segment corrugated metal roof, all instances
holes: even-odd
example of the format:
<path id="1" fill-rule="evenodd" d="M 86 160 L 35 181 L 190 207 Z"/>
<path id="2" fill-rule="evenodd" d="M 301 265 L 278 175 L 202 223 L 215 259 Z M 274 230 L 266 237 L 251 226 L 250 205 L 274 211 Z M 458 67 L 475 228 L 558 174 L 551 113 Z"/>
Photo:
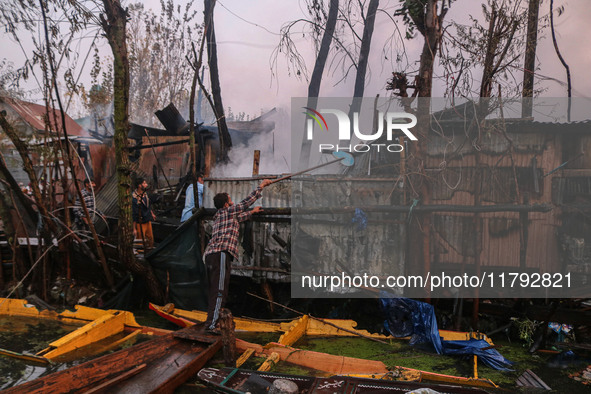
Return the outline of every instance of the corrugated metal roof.
<path id="1" fill-rule="evenodd" d="M 100 191 L 96 195 L 96 208 L 104 215 L 110 217 L 119 217 L 118 198 L 118 182 L 117 175 L 115 172 L 108 180 Z M 131 164 L 131 171 L 135 171 L 139 176 L 146 177 L 146 175 L 136 168 L 137 164 Z"/>
<path id="2" fill-rule="evenodd" d="M 545 122 L 528 119 L 488 119 L 484 121 L 486 126 L 492 126 L 505 127 L 507 132 L 516 134 L 527 133 L 558 133 L 562 134 L 567 133 L 589 133 L 591 129 L 591 120 L 587 120 L 566 122 Z M 432 123 L 432 131 L 439 133 L 444 132 L 446 135 L 453 132 L 462 132 L 467 126 L 468 122 L 463 119 L 461 120 L 443 120 Z"/>
<path id="3" fill-rule="evenodd" d="M 34 129 L 38 132 L 44 132 L 45 128 L 45 124 L 44 120 L 46 112 L 46 107 L 44 106 L 12 98 L 2 97 L 1 100 L 11 107 L 15 112 Z M 66 113 L 65 118 L 66 127 L 69 135 L 86 136 L 89 134 L 69 116 Z M 59 109 L 55 109 L 55 115 L 61 128 L 61 114 Z"/>

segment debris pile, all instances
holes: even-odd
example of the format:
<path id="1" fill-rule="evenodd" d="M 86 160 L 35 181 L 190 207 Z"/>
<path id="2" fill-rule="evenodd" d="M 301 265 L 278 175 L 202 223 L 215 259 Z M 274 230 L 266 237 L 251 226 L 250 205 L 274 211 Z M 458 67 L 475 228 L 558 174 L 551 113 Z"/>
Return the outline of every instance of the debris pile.
<path id="1" fill-rule="evenodd" d="M 590 364 L 587 368 L 582 371 L 574 373 L 569 375 L 569 377 L 586 385 L 591 386 L 591 366 Z"/>

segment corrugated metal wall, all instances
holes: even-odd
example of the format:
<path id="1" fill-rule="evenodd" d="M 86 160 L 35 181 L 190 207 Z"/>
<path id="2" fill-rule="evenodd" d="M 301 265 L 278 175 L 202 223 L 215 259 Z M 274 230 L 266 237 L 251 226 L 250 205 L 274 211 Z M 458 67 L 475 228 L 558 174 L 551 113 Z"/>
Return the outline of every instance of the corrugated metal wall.
<path id="1" fill-rule="evenodd" d="M 557 134 L 531 134 L 513 133 L 508 136 L 513 141 L 514 151 L 511 159 L 508 140 L 498 135 L 483 136 L 479 143 L 480 152 L 476 159 L 475 151 L 468 141 L 457 137 L 451 142 L 438 136 L 431 136 L 428 165 L 434 180 L 432 191 L 432 204 L 471 205 L 475 203 L 474 192 L 480 188 L 482 205 L 492 205 L 496 203 L 523 203 L 524 194 L 528 194 L 530 204 L 552 202 L 552 178 L 559 173 L 542 178 L 541 174 L 546 174 L 561 164 L 561 141 Z M 480 214 L 482 233 L 478 236 L 481 244 L 480 261 L 481 266 L 520 267 L 520 236 L 519 213 L 498 213 Z M 474 264 L 473 215 L 458 213 L 434 214 L 434 229 L 432 236 L 432 261 L 436 263 Z M 560 261 L 556 230 L 560 223 L 558 208 L 546 213 L 529 213 L 528 239 L 526 259 L 526 266 L 548 272 L 557 272 Z M 516 201 L 515 182 L 512 164 L 518 169 L 521 201 Z M 539 189 L 539 194 L 531 189 L 534 177 L 534 168 L 532 160 L 535 156 Z M 459 150 L 463 153 L 455 159 L 448 159 Z"/>

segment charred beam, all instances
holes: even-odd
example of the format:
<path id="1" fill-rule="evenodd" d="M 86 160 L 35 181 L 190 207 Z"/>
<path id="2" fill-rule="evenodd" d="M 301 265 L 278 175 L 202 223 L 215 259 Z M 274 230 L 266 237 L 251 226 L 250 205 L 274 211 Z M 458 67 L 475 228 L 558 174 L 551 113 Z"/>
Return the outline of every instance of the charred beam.
<path id="1" fill-rule="evenodd" d="M 545 204 L 524 205 L 516 204 L 500 204 L 496 205 L 469 206 L 461 205 L 433 205 L 417 206 L 412 208 L 412 212 L 450 212 L 473 213 L 508 212 L 548 212 L 552 210 L 552 206 Z M 400 213 L 409 213 L 411 206 L 388 205 L 386 206 L 372 206 L 342 207 L 338 208 L 332 207 L 304 208 L 265 208 L 260 212 L 254 215 L 252 218 L 270 215 L 314 214 L 354 213 L 356 208 L 369 212 Z M 213 208 L 205 208 L 204 216 L 209 217 L 213 216 L 217 210 Z"/>
<path id="2" fill-rule="evenodd" d="M 189 139 L 185 139 L 183 140 L 166 142 L 147 145 L 140 145 L 127 147 L 127 150 L 131 152 L 137 150 L 147 149 L 152 148 L 164 146 L 174 145 L 188 143 L 191 141 Z"/>

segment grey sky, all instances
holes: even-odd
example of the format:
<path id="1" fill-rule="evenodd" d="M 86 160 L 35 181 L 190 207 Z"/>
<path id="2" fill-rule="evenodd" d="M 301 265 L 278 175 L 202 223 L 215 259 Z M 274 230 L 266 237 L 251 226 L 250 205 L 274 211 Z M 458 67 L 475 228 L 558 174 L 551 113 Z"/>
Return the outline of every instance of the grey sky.
<path id="1" fill-rule="evenodd" d="M 307 82 L 288 75 L 285 59 L 280 57 L 276 71 L 277 75 L 273 77 L 270 68 L 271 53 L 279 41 L 278 32 L 284 23 L 304 16 L 302 1 L 290 0 L 286 1 L 266 0 L 247 1 L 241 0 L 224 0 L 217 4 L 215 12 L 215 24 L 219 56 L 220 76 L 225 107 L 232 107 L 234 112 L 243 111 L 249 114 L 256 114 L 262 109 L 266 110 L 276 106 L 288 107 L 291 97 L 306 96 Z M 587 28 L 591 15 L 590 0 L 556 0 L 554 6 L 566 5 L 565 14 L 555 19 L 557 37 L 562 54 L 571 67 L 575 97 L 589 97 L 591 92 L 591 80 L 586 74 L 591 68 L 591 53 L 589 49 L 591 30 Z M 370 71 L 365 96 L 386 95 L 385 82 L 392 73 L 407 63 L 398 64 L 392 63 L 392 53 L 385 62 L 381 53 L 384 42 L 393 29 L 391 22 L 385 16 L 378 16 L 370 60 Z M 549 28 L 540 40 L 537 54 L 540 65 L 539 74 L 565 82 L 567 76 L 553 49 Z M 353 74 L 345 81 L 335 85 L 341 77 L 340 70 L 333 70 L 326 75 L 321 90 L 321 96 L 348 96 L 352 94 Z M 481 17 L 480 0 L 457 0 L 452 5 L 446 19 L 467 22 L 469 14 Z M 19 48 L 9 41 L 5 32 L 1 34 L 2 49 L 0 58 L 6 58 L 14 63 L 15 67 L 21 66 L 24 60 Z M 422 39 L 418 37 L 413 40 L 404 42 L 410 69 L 417 68 Z M 566 86 L 547 79 L 542 85 L 546 90 L 543 95 L 549 97 L 566 97 Z M 306 58 L 308 69 L 312 70 L 314 58 L 311 44 L 300 38 L 299 43 Z M 381 5 L 392 12 L 396 7 L 398 0 L 382 1 Z M 441 96 L 444 91 L 440 83 L 435 82 L 433 96 Z M 549 8 L 549 0 L 542 2 L 540 15 L 547 15 Z M 144 2 L 149 7 L 159 11 L 159 1 L 152 0 Z M 101 52 L 107 54 L 110 50 L 107 44 L 103 42 Z M 28 83 L 28 87 L 33 88 L 35 83 Z M 198 1 L 197 5 L 201 11 L 202 4 Z"/>
<path id="2" fill-rule="evenodd" d="M 284 60 L 279 61 L 278 80 L 272 79 L 269 67 L 269 57 L 279 38 L 262 29 L 240 20 L 218 4 L 216 8 L 216 33 L 220 46 L 219 50 L 222 86 L 225 103 L 235 109 L 249 107 L 256 112 L 258 106 L 268 108 L 280 103 L 289 104 L 290 97 L 306 95 L 308 82 L 288 77 Z M 565 13 L 555 19 L 557 38 L 562 54 L 571 68 L 575 97 L 588 97 L 591 93 L 591 79 L 586 77 L 586 71 L 591 68 L 591 52 L 589 46 L 591 30 L 585 27 L 591 18 L 590 0 L 574 0 L 564 1 L 556 0 L 554 7 L 566 4 Z M 281 25 L 287 21 L 298 18 L 302 13 L 297 1 L 262 1 L 252 2 L 223 0 L 223 4 L 234 13 L 251 22 L 256 23 L 274 32 L 279 31 Z M 390 62 L 382 62 L 380 51 L 384 41 L 392 29 L 390 21 L 383 17 L 377 20 L 370 65 L 371 69 L 365 96 L 386 95 L 384 85 L 396 65 Z M 566 82 L 566 73 L 554 51 L 549 28 L 540 39 L 537 53 L 540 68 L 538 74 Z M 453 3 L 446 19 L 467 22 L 469 14 L 481 17 L 480 0 L 459 0 Z M 322 84 L 321 95 L 334 96 L 348 96 L 352 94 L 353 77 L 337 86 L 332 86 L 340 78 L 329 75 Z M 404 42 L 411 68 L 416 68 L 423 39 L 419 37 L 409 42 Z M 541 82 L 547 90 L 542 95 L 549 97 L 566 97 L 566 87 L 554 81 Z M 547 15 L 549 11 L 549 0 L 542 2 L 540 15 Z M 435 83 L 433 95 L 438 96 L 443 94 L 442 85 Z M 313 66 L 313 53 L 308 50 L 307 65 L 310 70 Z M 389 9 L 393 9 L 397 2 L 390 2 Z M 302 42 L 301 48 L 311 47 Z"/>

